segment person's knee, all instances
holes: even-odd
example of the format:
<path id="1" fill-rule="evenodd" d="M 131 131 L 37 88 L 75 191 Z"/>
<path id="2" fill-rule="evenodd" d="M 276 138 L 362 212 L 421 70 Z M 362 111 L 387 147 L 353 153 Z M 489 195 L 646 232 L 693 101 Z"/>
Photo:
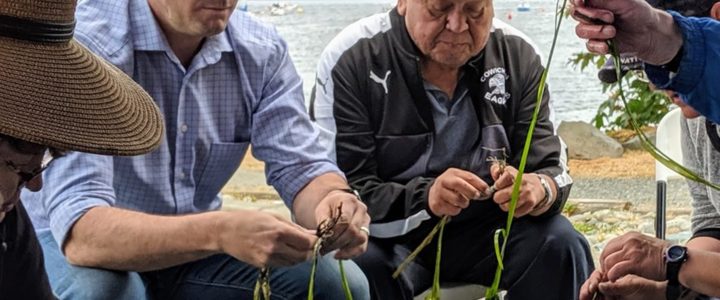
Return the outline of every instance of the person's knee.
<path id="1" fill-rule="evenodd" d="M 563 217 L 559 216 L 547 226 L 544 236 L 546 237 L 542 248 L 547 252 L 555 252 L 572 253 L 583 257 L 587 254 L 591 254 L 588 243 L 584 236 L 575 230 L 571 223 Z"/>
<path id="2" fill-rule="evenodd" d="M 139 274 L 130 272 L 120 272 L 89 268 L 71 266 L 68 273 L 63 276 L 54 284 L 53 289 L 60 299 L 146 299 L 145 286 Z"/>

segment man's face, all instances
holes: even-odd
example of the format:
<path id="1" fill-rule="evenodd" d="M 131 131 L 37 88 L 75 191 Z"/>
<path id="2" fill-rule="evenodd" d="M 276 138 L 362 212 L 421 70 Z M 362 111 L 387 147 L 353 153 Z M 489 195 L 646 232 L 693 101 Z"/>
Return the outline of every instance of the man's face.
<path id="1" fill-rule="evenodd" d="M 222 32 L 226 27 L 230 16 L 233 12 L 238 0 L 148 0 L 154 14 L 165 30 L 171 30 L 175 33 L 197 37 L 208 37 Z"/>
<path id="2" fill-rule="evenodd" d="M 6 213 L 12 210 L 19 201 L 20 190 L 24 186 L 33 191 L 38 191 L 42 186 L 42 176 L 32 176 L 33 174 L 37 175 L 41 169 L 43 159 L 46 153 L 47 147 L 42 146 L 35 144 L 15 140 L 11 143 L 7 138 L 0 137 L 0 223 L 4 218 Z"/>
<path id="3" fill-rule="evenodd" d="M 457 68 L 463 65 L 472 57 L 478 54 L 486 46 L 494 14 L 492 0 L 398 0 L 398 12 L 405 17 L 406 26 L 413 41 L 427 59 L 448 67 Z"/>

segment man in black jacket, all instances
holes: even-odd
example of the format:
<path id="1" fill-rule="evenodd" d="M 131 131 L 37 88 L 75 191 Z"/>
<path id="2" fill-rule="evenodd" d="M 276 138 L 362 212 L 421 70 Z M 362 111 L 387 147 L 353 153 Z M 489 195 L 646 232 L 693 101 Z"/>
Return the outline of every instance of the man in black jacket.
<path id="1" fill-rule="evenodd" d="M 21 189 L 41 190 L 43 183 L 41 174 L 53 160 L 61 156 L 63 151 L 70 150 L 112 155 L 135 155 L 149 152 L 159 145 L 163 132 L 163 122 L 161 114 L 148 94 L 123 73 L 92 54 L 73 39 L 75 0 L 0 0 L 0 73 L 0 204 L 0 299 L 54 299 L 44 267 L 42 251 L 27 213 L 19 197 Z"/>
<path id="2" fill-rule="evenodd" d="M 334 158 L 368 207 L 372 219 L 368 252 L 356 260 L 369 278 L 374 299 L 409 299 L 430 287 L 436 247 L 429 245 L 397 281 L 389 277 L 401 260 L 418 245 L 442 215 L 453 216 L 446 228 L 443 243 L 441 281 L 491 285 L 497 263 L 493 248 L 493 233 L 505 224 L 512 186 L 531 119 L 543 66 L 538 52 L 523 34 L 493 18 L 492 0 L 399 0 L 396 8 L 388 13 L 368 17 L 348 27 L 327 46 L 320 60 L 310 111 L 323 133 L 323 142 L 330 145 L 328 155 Z M 572 181 L 567 172 L 566 147 L 556 134 L 546 92 L 534 132 L 506 256 L 501 286 L 512 299 L 576 299 L 579 288 L 593 268 L 588 243 L 560 213 L 569 193 Z M 490 162 L 507 159 L 506 168 Z"/>

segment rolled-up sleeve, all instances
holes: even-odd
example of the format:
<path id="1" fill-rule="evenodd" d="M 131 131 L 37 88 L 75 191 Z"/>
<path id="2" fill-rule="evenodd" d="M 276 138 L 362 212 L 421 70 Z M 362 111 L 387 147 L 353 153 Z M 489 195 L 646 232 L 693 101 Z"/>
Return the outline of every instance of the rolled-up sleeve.
<path id="1" fill-rule="evenodd" d="M 718 88 L 718 76 L 720 72 L 720 43 L 717 38 L 720 33 L 720 22 L 709 18 L 684 17 L 676 12 L 670 11 L 683 36 L 683 53 L 677 73 L 672 73 L 661 66 L 646 65 L 646 73 L 653 83 L 660 88 L 673 90 L 681 94 L 685 102 L 713 122 L 720 123 L 720 105 L 717 104 L 717 100 L 720 95 L 720 88 Z"/>
<path id="2" fill-rule="evenodd" d="M 252 129 L 252 135 L 253 155 L 266 163 L 266 175 L 268 184 L 273 185 L 290 208 L 297 193 L 314 178 L 323 174 L 333 172 L 343 175 L 327 155 L 328 150 L 319 143 L 319 132 L 310 121 L 309 117 L 305 109 L 301 80 L 287 52 L 287 46 L 284 41 L 278 40 L 275 53 L 265 69 L 265 83 L 262 94 L 262 99 L 253 114 Z"/>
<path id="3" fill-rule="evenodd" d="M 59 245 L 63 245 L 73 225 L 88 211 L 93 207 L 106 206 L 114 206 L 116 197 L 113 187 L 113 157 L 105 156 L 73 152 L 56 160 L 43 174 L 43 188 L 38 192 L 30 192 L 25 190 L 22 195 L 23 202 L 35 202 L 34 205 L 41 203 L 48 219 L 51 232 Z"/>

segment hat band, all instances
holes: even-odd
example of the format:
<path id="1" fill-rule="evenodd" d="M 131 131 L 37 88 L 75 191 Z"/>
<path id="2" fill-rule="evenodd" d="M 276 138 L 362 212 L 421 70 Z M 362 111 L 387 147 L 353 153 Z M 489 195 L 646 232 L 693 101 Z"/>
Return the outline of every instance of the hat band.
<path id="1" fill-rule="evenodd" d="M 59 24 L 38 22 L 26 19 L 10 16 L 0 15 L 0 36 L 34 42 L 59 43 L 69 42 L 72 39 L 75 25 L 74 19 L 71 23 Z"/>

